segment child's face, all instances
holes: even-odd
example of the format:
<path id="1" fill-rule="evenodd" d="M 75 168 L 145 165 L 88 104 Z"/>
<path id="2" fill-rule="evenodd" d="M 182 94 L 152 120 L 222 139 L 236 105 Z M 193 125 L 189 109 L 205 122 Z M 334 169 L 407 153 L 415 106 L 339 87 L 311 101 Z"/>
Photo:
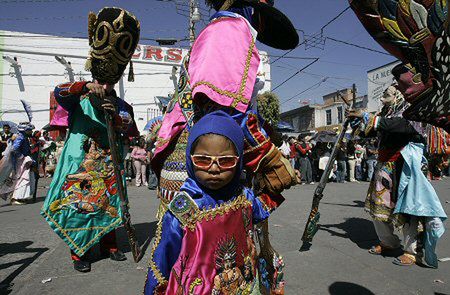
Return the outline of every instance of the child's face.
<path id="1" fill-rule="evenodd" d="M 210 167 L 206 169 L 200 168 L 194 165 L 194 172 L 196 177 L 200 184 L 209 189 L 213 190 L 217 190 L 222 188 L 229 184 L 234 177 L 237 168 L 235 167 L 227 169 L 222 169 L 215 160 Z M 213 134 L 209 134 L 199 138 L 196 146 L 192 154 L 195 155 L 203 155 L 215 157 L 226 156 L 237 156 L 232 142 L 223 136 Z"/>

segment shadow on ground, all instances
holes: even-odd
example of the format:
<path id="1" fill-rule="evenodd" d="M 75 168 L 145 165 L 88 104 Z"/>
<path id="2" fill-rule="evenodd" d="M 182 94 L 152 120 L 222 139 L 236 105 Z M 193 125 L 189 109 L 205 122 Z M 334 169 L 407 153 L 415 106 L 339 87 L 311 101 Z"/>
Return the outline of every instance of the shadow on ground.
<path id="1" fill-rule="evenodd" d="M 325 202 L 321 202 L 321 204 L 333 205 L 338 206 L 348 207 L 363 208 L 365 207 L 365 202 L 358 200 L 354 200 L 353 203 L 355 204 L 349 204 L 335 203 Z"/>
<path id="2" fill-rule="evenodd" d="M 17 267 L 13 272 L 0 282 L 0 294 L 11 294 L 13 285 L 14 285 L 13 280 L 18 276 L 40 256 L 49 249 L 47 248 L 28 248 L 34 243 L 31 241 L 21 241 L 23 242 L 11 243 L 0 243 L 0 257 L 12 254 L 27 253 L 33 253 L 33 256 L 15 261 L 4 263 L 0 265 L 0 270 L 5 269 L 12 267 Z"/>
<path id="3" fill-rule="evenodd" d="M 154 237 L 157 225 L 156 221 L 148 223 L 142 223 L 134 225 L 136 232 L 137 239 L 141 248 L 144 253 L 147 249 L 152 238 Z M 125 253 L 130 252 L 131 250 L 128 241 L 128 237 L 126 231 L 124 227 L 120 227 L 117 231 L 117 237 L 120 249 Z"/>
<path id="4" fill-rule="evenodd" d="M 336 282 L 329 286 L 329 293 L 332 295 L 374 295 L 376 294 L 372 292 L 368 289 L 362 286 L 353 283 L 345 282 Z"/>
<path id="5" fill-rule="evenodd" d="M 134 226 L 139 246 L 141 247 L 142 253 L 143 257 L 151 241 L 155 234 L 157 223 L 156 221 L 149 223 L 145 223 L 135 224 Z M 117 243 L 118 247 L 123 253 L 127 253 L 131 252 L 131 250 L 128 239 L 128 236 L 123 226 L 116 230 L 117 238 Z M 87 258 L 91 263 L 95 263 L 99 261 L 108 258 L 100 254 L 100 248 L 99 244 L 92 247 L 92 251 L 88 251 Z"/>
<path id="6" fill-rule="evenodd" d="M 320 224 L 319 230 L 325 231 L 329 233 L 333 236 L 349 239 L 354 243 L 361 249 L 370 249 L 378 239 L 372 222 L 366 219 L 360 218 L 350 218 L 339 224 Z"/>

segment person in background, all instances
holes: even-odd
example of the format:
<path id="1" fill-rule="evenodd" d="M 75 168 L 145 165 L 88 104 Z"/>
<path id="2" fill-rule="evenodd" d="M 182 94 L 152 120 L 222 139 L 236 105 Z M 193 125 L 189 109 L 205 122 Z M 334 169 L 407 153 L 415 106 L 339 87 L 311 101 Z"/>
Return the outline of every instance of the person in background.
<path id="1" fill-rule="evenodd" d="M 136 172 L 136 186 L 141 186 L 141 184 L 145 186 L 148 186 L 146 175 L 146 167 L 148 162 L 147 153 L 147 152 L 145 148 L 145 141 L 141 139 L 138 144 L 138 145 L 134 147 L 131 154 Z"/>
<path id="2" fill-rule="evenodd" d="M 366 147 L 367 170 L 367 181 L 371 181 L 373 176 L 377 162 L 378 149 L 377 148 L 377 139 L 375 138 L 371 138 L 369 143 Z"/>
<path id="3" fill-rule="evenodd" d="M 31 156 L 31 151 L 29 139 L 35 126 L 30 123 L 26 122 L 24 123 L 20 123 L 18 127 L 19 133 L 14 140 L 13 145 L 13 154 L 15 162 L 15 175 L 14 177 L 16 182 L 13 194 L 11 199 L 11 203 L 17 205 L 21 205 L 25 204 L 30 198 L 30 169 L 35 163 L 30 156 Z"/>
<path id="4" fill-rule="evenodd" d="M 124 158 L 124 168 L 126 181 L 131 181 L 134 176 L 133 162 L 131 156 L 132 149 L 131 144 L 131 140 L 128 138 L 124 138 L 123 142 L 124 152 L 125 157 Z"/>
<path id="5" fill-rule="evenodd" d="M 363 172 L 362 163 L 364 155 L 364 149 L 361 145 L 357 144 L 355 148 L 355 177 L 357 181 L 362 181 L 363 177 Z"/>
<path id="6" fill-rule="evenodd" d="M 298 153 L 295 147 L 296 142 L 295 138 L 291 137 L 289 140 L 290 147 L 290 151 L 289 158 L 291 164 L 294 169 L 297 169 L 297 163 L 296 165 L 297 155 Z"/>
<path id="7" fill-rule="evenodd" d="M 347 167 L 347 160 L 346 147 L 344 143 L 342 143 L 337 152 L 336 157 L 337 164 L 336 177 L 336 182 L 341 183 L 345 183 L 346 181 Z"/>
<path id="8" fill-rule="evenodd" d="M 288 137 L 285 133 L 282 137 L 282 144 L 280 148 L 279 146 L 279 149 L 284 157 L 288 159 L 290 159 L 290 154 L 291 150 L 290 148 L 290 144 L 288 140 Z"/>
<path id="9" fill-rule="evenodd" d="M 355 153 L 356 151 L 355 144 L 353 141 L 349 141 L 347 144 L 347 153 L 349 169 L 349 181 L 352 182 L 359 182 L 355 179 L 356 159 Z"/>
<path id="10" fill-rule="evenodd" d="M 301 177 L 305 180 L 305 183 L 312 184 L 314 184 L 312 176 L 312 168 L 311 163 L 309 158 L 311 154 L 311 145 L 304 140 L 304 139 L 299 136 L 299 143 L 296 144 L 296 148 L 299 159 L 299 165 Z"/>
<path id="11" fill-rule="evenodd" d="M 13 135 L 12 131 L 11 133 L 11 129 L 10 125 L 6 124 L 4 125 L 3 126 L 3 130 L 0 134 L 0 159 L 3 157 L 2 154 L 5 150 L 7 146 L 7 142 Z"/>
<path id="12" fill-rule="evenodd" d="M 32 196 L 33 202 L 36 202 L 36 197 L 37 191 L 38 181 L 40 177 L 39 172 L 39 159 L 40 151 L 43 145 L 43 143 L 41 140 L 41 132 L 37 130 L 36 131 L 35 130 L 30 138 L 31 152 L 31 157 L 36 164 L 31 168 L 30 181 L 31 190 L 30 193 Z"/>
<path id="13" fill-rule="evenodd" d="M 46 167 L 47 163 L 47 159 L 51 152 L 53 147 L 52 142 L 53 142 L 49 135 L 48 131 L 45 131 L 42 133 L 42 137 L 40 137 L 40 141 L 43 143 L 41 149 L 39 162 L 40 162 L 43 173 L 45 178 L 48 176 Z"/>

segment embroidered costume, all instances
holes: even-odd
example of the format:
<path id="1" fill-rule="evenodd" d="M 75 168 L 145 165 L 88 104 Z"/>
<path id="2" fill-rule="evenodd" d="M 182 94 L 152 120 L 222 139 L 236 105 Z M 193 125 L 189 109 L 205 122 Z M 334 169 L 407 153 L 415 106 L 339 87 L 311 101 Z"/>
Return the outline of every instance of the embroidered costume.
<path id="1" fill-rule="evenodd" d="M 122 224 L 122 213 L 117 186 L 117 180 L 114 174 L 105 121 L 105 115 L 101 100 L 87 89 L 85 81 L 58 85 L 54 92 L 57 103 L 67 112 L 60 112 L 68 115 L 68 135 L 41 212 L 51 227 L 68 245 L 72 251 L 74 260 L 78 260 L 99 242 L 111 251 L 116 249 L 115 229 Z M 91 50 L 88 65 L 95 80 L 112 85 L 118 82 L 137 45 L 139 33 L 139 23 L 131 13 L 119 8 L 103 8 L 96 17 L 95 13 L 89 16 L 89 25 Z M 108 95 L 116 110 L 114 117 L 115 125 L 123 127 L 120 131 L 125 136 L 135 136 L 139 133 L 133 120 L 133 110 L 129 104 L 117 97 L 113 89 Z M 129 124 L 125 125 L 125 118 Z"/>
<path id="2" fill-rule="evenodd" d="M 240 177 L 243 165 L 243 134 L 238 125 L 223 112 L 219 111 L 205 116 L 191 130 L 186 151 L 188 178 L 181 188 L 181 190 L 168 205 L 168 210 L 158 225 L 155 242 L 152 249 L 148 274 L 144 294 L 259 294 L 258 263 L 256 248 L 253 238 L 253 225 L 267 219 L 270 213 L 251 190 L 240 185 Z M 209 133 L 223 135 L 231 140 L 235 146 L 239 156 L 238 168 L 230 184 L 216 191 L 212 191 L 202 187 L 195 176 L 192 161 L 190 157 L 193 144 L 200 136 Z"/>
<path id="3" fill-rule="evenodd" d="M 394 86 L 389 86 L 382 99 L 392 99 L 391 104 L 386 104 L 378 115 L 363 114 L 363 128 L 366 136 L 378 136 L 380 141 L 378 151 L 378 163 L 366 199 L 365 207 L 373 219 L 376 231 L 381 243 L 381 247 L 392 249 L 400 247 L 400 240 L 393 233 L 395 225 L 403 227 L 405 248 L 405 253 L 415 258 L 423 258 L 422 262 L 437 268 L 437 258 L 434 253 L 437 240 L 444 232 L 443 221 L 447 218 L 436 193 L 424 175 L 421 170 L 424 159 L 423 154 L 425 141 L 422 135 L 423 131 L 420 124 L 408 121 L 402 117 L 403 111 L 409 107 L 408 103 L 404 101 L 403 96 Z M 419 222 L 423 225 L 425 233 L 423 240 L 419 236 Z"/>
<path id="4" fill-rule="evenodd" d="M 280 194 L 284 188 L 288 188 L 295 183 L 295 174 L 288 161 L 284 159 L 279 151 L 271 142 L 266 127 L 257 112 L 256 96 L 264 85 L 261 60 L 256 45 L 256 39 L 277 49 L 292 49 L 297 46 L 299 38 L 295 28 L 286 16 L 273 7 L 273 1 L 251 1 L 243 0 L 229 1 L 208 1 L 217 12 L 210 19 L 210 24 L 201 32 L 193 45 L 191 52 L 184 60 L 181 68 L 177 91 L 168 107 L 159 132 L 154 156 L 151 163 L 154 171 L 159 177 L 158 196 L 161 200 L 158 219 L 163 215 L 172 199 L 179 191 L 181 185 L 187 177 L 185 152 L 187 139 L 192 125 L 205 115 L 216 110 L 222 110 L 231 115 L 241 127 L 245 136 L 245 147 L 244 160 L 247 173 L 251 175 L 257 185 L 259 199 L 267 210 L 273 210 L 285 200 Z M 277 255 L 267 242 L 267 264 L 272 264 L 273 257 Z M 269 234 L 264 230 L 264 235 Z"/>

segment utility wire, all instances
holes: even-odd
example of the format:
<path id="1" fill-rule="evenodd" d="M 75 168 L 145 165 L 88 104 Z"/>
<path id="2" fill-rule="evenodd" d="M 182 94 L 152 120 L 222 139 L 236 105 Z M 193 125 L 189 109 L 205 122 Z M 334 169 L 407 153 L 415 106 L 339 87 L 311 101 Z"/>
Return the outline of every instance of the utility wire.
<path id="1" fill-rule="evenodd" d="M 321 27 L 320 31 L 322 31 L 328 26 L 342 15 L 348 10 L 352 7 L 349 6 L 346 8 L 337 15 L 332 19 L 326 23 L 326 24 Z M 294 50 L 302 45 L 308 41 L 308 39 L 306 38 L 294 48 L 288 51 L 270 63 L 272 64 L 276 62 L 282 58 L 284 58 L 290 53 Z M 300 32 L 304 32 L 303 30 L 297 29 L 296 30 Z"/>
<path id="2" fill-rule="evenodd" d="M 370 48 L 359 45 L 352 43 L 340 40 L 331 37 L 327 37 L 325 38 L 335 42 L 340 43 L 351 46 L 362 49 L 377 53 L 385 55 L 391 56 L 391 54 L 377 50 Z"/>
<path id="3" fill-rule="evenodd" d="M 346 8 L 336 16 L 328 22 L 323 26 L 322 26 L 320 30 L 322 31 L 329 25 L 341 16 L 348 10 L 352 7 L 349 6 Z"/>
<path id="4" fill-rule="evenodd" d="M 293 78 L 304 70 L 311 66 L 318 61 L 319 61 L 319 58 L 317 58 L 302 68 L 300 69 L 296 72 L 286 79 L 281 83 L 271 90 L 274 91 L 280 87 Z"/>
<path id="5" fill-rule="evenodd" d="M 21 3 L 47 3 L 64 2 L 77 2 L 86 1 L 84 0 L 2 0 L 0 3 L 6 4 Z"/>
<path id="6" fill-rule="evenodd" d="M 283 104 L 280 105 L 283 105 L 300 95 L 314 88 L 316 88 L 329 79 L 327 78 L 329 77 L 325 77 L 318 82 L 296 94 L 287 100 L 281 103 Z"/>

